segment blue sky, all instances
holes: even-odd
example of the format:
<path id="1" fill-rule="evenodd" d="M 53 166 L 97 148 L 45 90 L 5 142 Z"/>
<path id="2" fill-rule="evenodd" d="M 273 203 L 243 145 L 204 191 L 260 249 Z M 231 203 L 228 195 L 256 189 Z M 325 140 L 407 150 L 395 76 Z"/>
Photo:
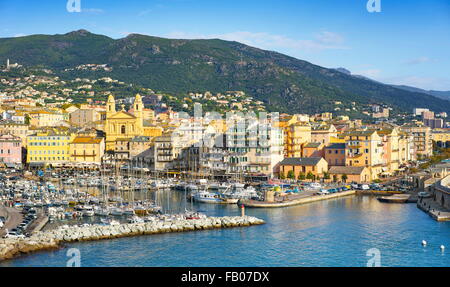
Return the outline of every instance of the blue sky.
<path id="1" fill-rule="evenodd" d="M 366 8 L 367 0 L 178 0 L 80 0 L 82 12 L 69 13 L 66 8 L 67 0 L 0 0 L 0 37 L 14 37 L 33 34 L 60 34 L 75 30 L 82 29 L 116 38 L 124 37 L 130 32 L 172 38 L 219 38 L 239 41 L 256 47 L 277 51 L 326 67 L 344 67 L 356 74 L 361 74 L 386 83 L 410 85 L 426 89 L 450 90 L 450 0 L 381 0 L 381 13 L 369 13 Z"/>

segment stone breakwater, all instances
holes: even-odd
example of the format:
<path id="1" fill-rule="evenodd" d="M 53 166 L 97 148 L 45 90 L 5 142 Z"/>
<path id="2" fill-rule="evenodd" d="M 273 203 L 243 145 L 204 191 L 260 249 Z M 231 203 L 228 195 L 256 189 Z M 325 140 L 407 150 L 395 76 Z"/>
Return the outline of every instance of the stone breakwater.
<path id="1" fill-rule="evenodd" d="M 147 235 L 174 232 L 181 232 L 212 229 L 229 228 L 233 227 L 257 225 L 266 223 L 261 219 L 249 216 L 237 217 L 230 217 L 210 217 L 202 219 L 193 219 L 191 220 L 183 219 L 168 221 L 112 225 L 69 226 L 61 227 L 56 229 L 47 231 L 39 231 L 27 238 L 10 238 L 0 239 L 0 260 L 10 259 L 16 255 L 23 253 L 29 253 L 34 251 L 43 250 L 54 249 L 59 247 L 61 243 L 101 240 L 142 235 Z"/>

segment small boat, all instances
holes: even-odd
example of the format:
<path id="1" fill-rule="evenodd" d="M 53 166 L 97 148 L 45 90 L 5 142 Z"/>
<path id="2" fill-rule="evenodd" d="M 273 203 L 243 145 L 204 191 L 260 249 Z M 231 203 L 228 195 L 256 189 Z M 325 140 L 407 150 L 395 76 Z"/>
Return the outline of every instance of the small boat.
<path id="1" fill-rule="evenodd" d="M 94 210 L 94 214 L 97 216 L 106 216 L 110 215 L 110 210 L 106 208 L 95 208 Z"/>
<path id="2" fill-rule="evenodd" d="M 405 203 L 409 200 L 410 196 L 409 194 L 397 194 L 399 195 L 385 196 L 380 197 L 376 198 L 381 202 L 388 203 Z"/>
<path id="3" fill-rule="evenodd" d="M 217 194 L 205 191 L 200 191 L 200 192 L 193 194 L 193 199 L 198 202 L 205 203 L 212 203 L 219 204 L 224 203 L 223 199 Z"/>
<path id="4" fill-rule="evenodd" d="M 86 217 L 92 217 L 96 214 L 95 213 L 92 207 L 88 206 L 85 206 L 83 211 L 82 212 L 83 216 Z"/>
<path id="5" fill-rule="evenodd" d="M 141 218 L 137 216 L 134 216 L 127 221 L 130 223 L 145 223 L 144 219 Z"/>
<path id="6" fill-rule="evenodd" d="M 134 209 L 130 208 L 127 208 L 123 210 L 123 214 L 126 215 L 135 215 L 135 213 Z"/>
<path id="7" fill-rule="evenodd" d="M 114 216 L 122 216 L 124 215 L 124 211 L 120 208 L 115 207 L 117 208 L 112 208 L 110 214 Z"/>

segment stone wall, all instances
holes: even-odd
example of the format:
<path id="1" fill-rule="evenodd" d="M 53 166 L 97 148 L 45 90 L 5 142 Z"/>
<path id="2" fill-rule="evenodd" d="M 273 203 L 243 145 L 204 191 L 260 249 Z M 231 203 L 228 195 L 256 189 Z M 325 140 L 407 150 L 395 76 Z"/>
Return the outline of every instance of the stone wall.
<path id="1" fill-rule="evenodd" d="M 9 259 L 20 253 L 27 253 L 39 250 L 58 248 L 60 243 L 69 242 L 90 241 L 144 235 L 156 234 L 174 232 L 180 232 L 213 229 L 226 228 L 264 224 L 263 220 L 253 217 L 248 216 L 238 217 L 210 217 L 202 219 L 189 220 L 183 219 L 161 222 L 155 222 L 113 225 L 67 226 L 48 231 L 41 231 L 34 233 L 30 238 L 14 238 L 0 239 L 0 260 Z"/>

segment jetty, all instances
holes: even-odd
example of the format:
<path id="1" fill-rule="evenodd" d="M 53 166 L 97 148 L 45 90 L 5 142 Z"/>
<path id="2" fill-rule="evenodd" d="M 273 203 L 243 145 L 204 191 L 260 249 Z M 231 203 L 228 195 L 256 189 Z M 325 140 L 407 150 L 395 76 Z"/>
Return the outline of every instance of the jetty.
<path id="1" fill-rule="evenodd" d="M 448 210 L 437 204 L 436 202 L 431 199 L 423 198 L 422 198 L 418 200 L 417 205 L 418 208 L 426 213 L 435 220 L 439 222 L 446 221 L 450 221 L 450 210 Z"/>
<path id="2" fill-rule="evenodd" d="M 286 207 L 298 205 L 320 201 L 349 196 L 357 194 L 355 190 L 344 191 L 340 192 L 321 195 L 298 195 L 288 196 L 282 200 L 275 198 L 273 201 L 271 200 L 260 201 L 256 200 L 241 200 L 237 203 L 240 205 L 244 205 L 245 207 L 256 208 L 273 208 Z"/>
<path id="3" fill-rule="evenodd" d="M 243 227 L 264 224 L 264 220 L 249 216 L 227 216 L 223 217 L 209 217 L 198 219 L 182 219 L 167 221 L 159 221 L 143 223 L 137 223 L 110 225 L 69 226 L 63 226 L 53 230 L 45 231 L 37 231 L 29 237 L 23 238 L 8 238 L 0 239 L 0 261 L 12 258 L 17 255 L 42 250 L 55 249 L 60 247 L 60 244 L 65 243 L 102 240 L 134 236 L 158 234 L 165 233 L 194 231 L 238 227 Z"/>

